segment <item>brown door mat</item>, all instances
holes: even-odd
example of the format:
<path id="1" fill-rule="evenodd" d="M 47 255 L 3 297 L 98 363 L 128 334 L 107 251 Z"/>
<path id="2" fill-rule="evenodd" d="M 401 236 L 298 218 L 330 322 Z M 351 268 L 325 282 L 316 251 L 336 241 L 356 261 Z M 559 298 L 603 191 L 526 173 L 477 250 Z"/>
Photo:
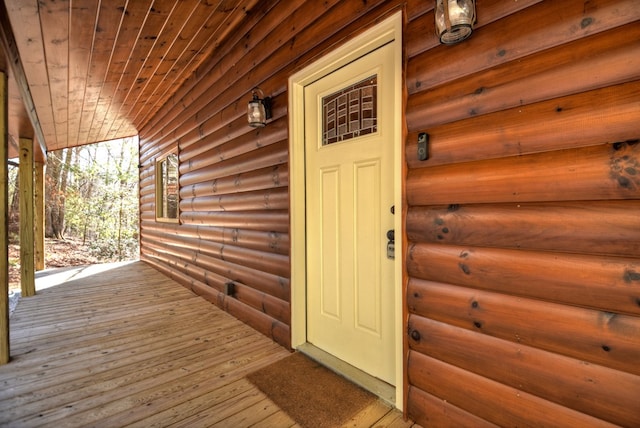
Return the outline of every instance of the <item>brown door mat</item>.
<path id="1" fill-rule="evenodd" d="M 290 356 L 248 375 L 247 378 L 285 412 L 301 426 L 310 428 L 339 427 L 378 398 L 337 374 L 300 353 L 296 352 Z"/>

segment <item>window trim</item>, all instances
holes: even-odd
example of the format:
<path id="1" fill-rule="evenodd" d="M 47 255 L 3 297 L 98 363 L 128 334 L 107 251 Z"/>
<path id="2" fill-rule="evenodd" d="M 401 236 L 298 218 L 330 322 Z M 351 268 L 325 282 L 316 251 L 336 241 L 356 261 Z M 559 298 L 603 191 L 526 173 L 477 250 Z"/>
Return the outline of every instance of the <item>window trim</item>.
<path id="1" fill-rule="evenodd" d="M 180 177 L 179 168 L 179 156 L 177 148 L 167 151 L 167 152 L 156 158 L 155 163 L 155 219 L 157 222 L 170 223 L 180 223 L 180 190 L 179 181 Z M 177 177 L 177 217 L 163 217 L 163 204 L 164 192 L 162 176 L 162 164 L 172 155 L 176 156 L 178 165 L 176 173 Z"/>

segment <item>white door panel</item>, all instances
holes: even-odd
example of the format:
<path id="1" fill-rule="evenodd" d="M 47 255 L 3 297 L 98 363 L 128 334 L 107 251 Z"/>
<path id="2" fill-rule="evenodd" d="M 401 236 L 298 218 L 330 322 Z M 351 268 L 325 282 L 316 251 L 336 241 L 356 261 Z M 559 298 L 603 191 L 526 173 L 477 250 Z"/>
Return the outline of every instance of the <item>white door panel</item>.
<path id="1" fill-rule="evenodd" d="M 359 368 L 390 383 L 394 383 L 394 262 L 386 257 L 386 232 L 393 228 L 393 143 L 393 49 L 388 44 L 305 87 L 305 136 L 307 227 L 307 340 L 314 345 Z M 377 125 L 351 135 L 346 131 L 339 134 L 348 136 L 323 146 L 323 141 L 332 141 L 325 124 L 332 123 L 334 116 L 323 111 L 322 102 L 343 89 L 362 82 L 367 86 L 374 75 L 377 80 L 375 92 Z M 336 103 L 335 112 L 341 108 L 355 109 L 340 117 L 366 124 L 372 123 L 364 113 L 355 111 L 358 102 L 367 108 L 370 97 L 363 96 L 356 102 Z M 347 129 L 348 125 L 336 119 L 337 129 Z"/>

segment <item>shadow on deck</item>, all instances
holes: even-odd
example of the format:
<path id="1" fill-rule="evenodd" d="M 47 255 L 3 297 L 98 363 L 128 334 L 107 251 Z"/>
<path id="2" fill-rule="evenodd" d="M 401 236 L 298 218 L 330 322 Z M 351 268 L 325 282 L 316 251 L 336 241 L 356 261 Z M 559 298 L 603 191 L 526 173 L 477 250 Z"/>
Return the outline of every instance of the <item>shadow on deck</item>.
<path id="1" fill-rule="evenodd" d="M 36 296 L 22 299 L 10 320 L 11 363 L 0 367 L 0 426 L 15 427 L 46 426 L 83 427 L 158 426 L 289 427 L 298 425 L 246 379 L 246 375 L 289 355 L 288 351 L 142 262 L 130 262 L 45 271 L 38 274 Z M 353 417 L 348 426 L 383 426 L 404 427 L 412 424 L 403 422 L 400 414 L 380 402 Z"/>

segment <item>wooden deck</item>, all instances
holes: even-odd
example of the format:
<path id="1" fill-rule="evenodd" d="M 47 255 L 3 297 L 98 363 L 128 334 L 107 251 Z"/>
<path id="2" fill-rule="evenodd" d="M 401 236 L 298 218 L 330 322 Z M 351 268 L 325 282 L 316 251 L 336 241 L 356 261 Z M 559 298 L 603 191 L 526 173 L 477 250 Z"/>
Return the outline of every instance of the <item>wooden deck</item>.
<path id="1" fill-rule="evenodd" d="M 82 427 L 160 426 L 281 427 L 298 426 L 245 378 L 247 374 L 289 355 L 288 351 L 156 271 L 141 261 L 121 264 L 95 265 L 76 269 L 41 272 L 37 281 L 38 295 L 21 300 L 10 321 L 12 362 L 0 367 L 0 427 L 33 427 L 37 426 Z M 406 427 L 412 424 L 403 421 L 400 413 L 379 402 L 354 417 L 347 426 L 374 426 Z"/>

